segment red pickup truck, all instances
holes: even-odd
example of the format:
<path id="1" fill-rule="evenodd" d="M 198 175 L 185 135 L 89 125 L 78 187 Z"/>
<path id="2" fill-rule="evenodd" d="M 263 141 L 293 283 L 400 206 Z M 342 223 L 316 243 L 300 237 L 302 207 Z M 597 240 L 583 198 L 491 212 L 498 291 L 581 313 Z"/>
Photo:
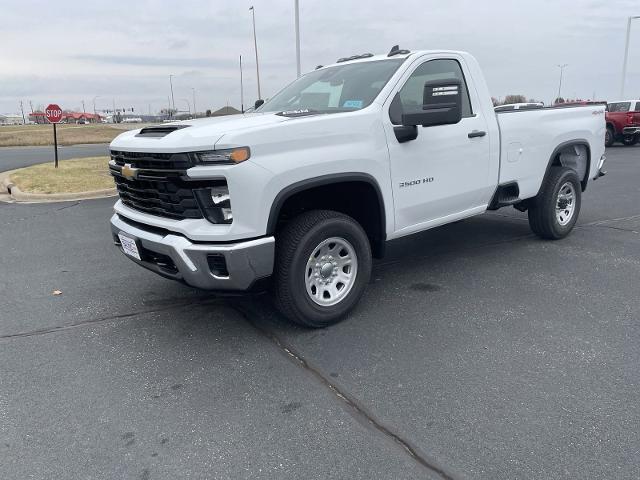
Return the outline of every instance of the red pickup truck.
<path id="1" fill-rule="evenodd" d="M 640 141 L 640 100 L 627 100 L 607 103 L 606 112 L 606 125 L 607 127 L 605 139 L 605 145 L 608 147 L 617 141 L 621 142 L 625 145 L 629 146 L 634 145 Z"/>

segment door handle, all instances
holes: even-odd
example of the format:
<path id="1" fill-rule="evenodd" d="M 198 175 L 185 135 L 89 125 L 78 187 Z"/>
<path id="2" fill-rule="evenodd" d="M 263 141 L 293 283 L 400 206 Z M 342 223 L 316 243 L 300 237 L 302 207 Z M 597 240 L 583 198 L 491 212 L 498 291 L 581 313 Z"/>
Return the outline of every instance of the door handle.
<path id="1" fill-rule="evenodd" d="M 472 132 L 468 133 L 468 138 L 484 137 L 486 134 L 486 132 L 485 131 L 473 130 Z"/>

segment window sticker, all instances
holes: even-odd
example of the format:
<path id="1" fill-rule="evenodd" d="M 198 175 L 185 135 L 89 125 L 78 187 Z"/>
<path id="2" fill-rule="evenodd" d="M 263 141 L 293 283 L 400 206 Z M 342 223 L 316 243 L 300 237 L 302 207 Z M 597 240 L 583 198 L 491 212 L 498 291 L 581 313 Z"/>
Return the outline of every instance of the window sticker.
<path id="1" fill-rule="evenodd" d="M 346 100 L 343 105 L 344 108 L 362 108 L 363 104 L 363 100 Z"/>

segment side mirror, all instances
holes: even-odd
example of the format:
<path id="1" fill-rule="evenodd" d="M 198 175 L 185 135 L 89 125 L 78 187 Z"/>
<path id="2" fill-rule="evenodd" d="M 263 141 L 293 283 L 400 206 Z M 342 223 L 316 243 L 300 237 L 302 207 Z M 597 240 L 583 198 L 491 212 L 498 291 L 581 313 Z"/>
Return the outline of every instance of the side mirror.
<path id="1" fill-rule="evenodd" d="M 260 99 L 256 100 L 254 105 L 254 109 L 256 109 L 262 105 L 263 103 L 264 105 L 264 101 L 263 99 Z"/>
<path id="2" fill-rule="evenodd" d="M 418 134 L 417 126 L 406 126 L 394 126 L 394 133 L 399 143 L 404 143 L 416 139 Z"/>
<path id="3" fill-rule="evenodd" d="M 423 107 L 418 107 L 417 111 L 402 114 L 402 126 L 413 126 L 422 125 L 423 127 L 458 123 L 462 117 L 461 93 L 462 87 L 460 80 L 456 79 L 441 80 L 426 82 L 424 86 L 423 101 Z"/>

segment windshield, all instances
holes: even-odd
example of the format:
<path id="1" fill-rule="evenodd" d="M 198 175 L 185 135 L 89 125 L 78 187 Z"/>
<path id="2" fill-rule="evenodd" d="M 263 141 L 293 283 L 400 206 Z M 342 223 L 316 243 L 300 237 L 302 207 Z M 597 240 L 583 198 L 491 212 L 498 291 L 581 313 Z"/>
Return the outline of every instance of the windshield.
<path id="1" fill-rule="evenodd" d="M 298 79 L 286 87 L 256 110 L 260 112 L 277 112 L 304 111 L 308 110 L 313 113 L 331 113 L 358 110 L 369 106 L 404 60 L 399 58 L 390 60 L 371 61 L 341 65 L 311 72 Z"/>

